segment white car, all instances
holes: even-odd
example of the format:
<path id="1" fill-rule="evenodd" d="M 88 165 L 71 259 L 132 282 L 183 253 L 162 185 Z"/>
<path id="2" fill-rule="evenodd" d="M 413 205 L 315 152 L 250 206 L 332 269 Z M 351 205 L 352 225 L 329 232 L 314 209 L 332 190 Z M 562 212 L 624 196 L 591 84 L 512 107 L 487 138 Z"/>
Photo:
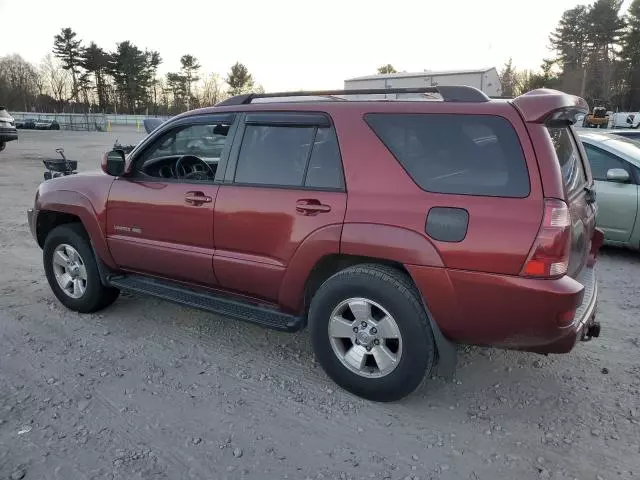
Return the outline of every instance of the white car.
<path id="1" fill-rule="evenodd" d="M 4 150 L 7 142 L 19 139 L 16 127 L 14 118 L 9 114 L 5 107 L 0 106 L 0 151 Z"/>
<path id="2" fill-rule="evenodd" d="M 597 209 L 597 226 L 603 230 L 605 237 L 605 242 L 609 244 L 630 247 L 636 249 L 640 248 L 640 219 L 638 219 L 640 194 L 640 142 L 611 133 L 579 131 L 578 134 L 587 154 L 595 184 Z"/>

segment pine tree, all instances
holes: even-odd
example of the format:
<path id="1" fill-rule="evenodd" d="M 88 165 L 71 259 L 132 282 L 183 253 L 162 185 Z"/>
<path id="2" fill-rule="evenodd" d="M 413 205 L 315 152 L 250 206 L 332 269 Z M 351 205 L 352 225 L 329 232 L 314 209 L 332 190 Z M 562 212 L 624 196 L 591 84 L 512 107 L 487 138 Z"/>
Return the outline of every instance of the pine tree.
<path id="1" fill-rule="evenodd" d="M 628 26 L 622 40 L 623 47 L 621 54 L 624 66 L 622 74 L 626 88 L 626 101 L 629 107 L 634 111 L 640 109 L 640 0 L 633 0 L 629 8 L 627 15 Z"/>
<path id="2" fill-rule="evenodd" d="M 71 96 L 78 102 L 78 95 L 79 89 L 78 78 L 80 74 L 80 67 L 82 63 L 83 51 L 81 40 L 76 40 L 77 34 L 70 28 L 62 28 L 60 34 L 54 36 L 54 43 L 53 52 L 55 56 L 61 60 L 63 69 L 71 71 L 73 91 Z"/>
<path id="3" fill-rule="evenodd" d="M 185 88 L 187 107 L 188 110 L 191 104 L 192 94 L 192 84 L 200 79 L 197 75 L 200 65 L 194 56 L 188 54 L 182 56 L 180 60 L 182 67 L 181 69 L 185 84 Z"/>
<path id="4" fill-rule="evenodd" d="M 238 62 L 232 66 L 227 78 L 226 81 L 230 87 L 229 92 L 232 95 L 236 95 L 249 92 L 254 87 L 254 81 L 252 76 L 248 71 L 247 67 Z"/>
<path id="5" fill-rule="evenodd" d="M 550 36 L 550 42 L 557 55 L 557 59 L 562 71 L 560 76 L 561 88 L 569 93 L 584 95 L 586 84 L 586 66 L 590 51 L 589 36 L 589 9 L 582 4 L 564 12 L 558 26 Z"/>
<path id="6" fill-rule="evenodd" d="M 517 89 L 517 79 L 516 72 L 513 66 L 511 57 L 509 58 L 499 75 L 501 85 L 502 95 L 509 97 L 514 96 Z"/>
<path id="7" fill-rule="evenodd" d="M 113 78 L 118 92 L 123 102 L 131 113 L 135 113 L 148 99 L 148 89 L 150 82 L 149 59 L 149 52 L 144 52 L 127 40 L 117 44 L 116 52 L 112 53 L 109 64 L 109 71 Z"/>
<path id="8" fill-rule="evenodd" d="M 84 49 L 82 61 L 82 66 L 89 74 L 93 75 L 98 102 L 99 110 L 103 112 L 107 109 L 106 75 L 109 63 L 109 55 L 95 43 L 91 42 L 88 47 Z"/>

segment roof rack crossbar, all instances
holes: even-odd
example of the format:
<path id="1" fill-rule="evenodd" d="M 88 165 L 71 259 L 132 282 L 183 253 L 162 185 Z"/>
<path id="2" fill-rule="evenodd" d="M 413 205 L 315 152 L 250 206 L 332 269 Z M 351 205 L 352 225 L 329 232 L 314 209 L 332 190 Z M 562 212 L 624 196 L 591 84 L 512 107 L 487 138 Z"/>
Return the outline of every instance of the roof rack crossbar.
<path id="1" fill-rule="evenodd" d="M 216 104 L 216 106 L 228 106 L 248 104 L 252 103 L 252 99 L 263 98 L 296 97 L 310 97 L 314 96 L 323 97 L 327 97 L 345 95 L 352 95 L 421 94 L 426 93 L 439 94 L 445 102 L 486 102 L 491 99 L 482 91 L 470 86 L 433 86 L 431 87 L 403 88 L 373 89 L 326 90 L 314 91 L 299 91 L 264 93 L 252 93 L 234 96 Z"/>

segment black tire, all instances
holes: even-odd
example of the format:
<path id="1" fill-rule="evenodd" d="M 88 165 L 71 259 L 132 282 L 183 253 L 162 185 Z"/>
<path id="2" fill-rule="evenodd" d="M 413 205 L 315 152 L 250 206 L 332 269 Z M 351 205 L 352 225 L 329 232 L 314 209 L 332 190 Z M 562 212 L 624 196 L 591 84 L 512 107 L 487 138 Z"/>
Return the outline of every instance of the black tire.
<path id="1" fill-rule="evenodd" d="M 0 152 L 4 150 L 6 147 L 6 142 L 0 142 Z"/>
<path id="2" fill-rule="evenodd" d="M 357 395 L 370 400 L 386 402 L 398 400 L 408 395 L 416 389 L 427 374 L 431 372 L 436 358 L 436 346 L 428 318 L 418 292 L 411 280 L 402 272 L 390 267 L 373 264 L 363 264 L 340 271 L 325 281 L 312 298 L 308 317 L 312 344 L 316 357 L 327 374 L 341 387 Z M 394 319 L 398 327 L 402 341 L 402 354 L 394 370 L 382 377 L 370 378 L 355 373 L 344 365 L 332 348 L 329 336 L 329 320 L 333 311 L 341 302 L 354 297 L 365 298 L 371 300 L 383 307 Z"/>
<path id="3" fill-rule="evenodd" d="M 43 250 L 43 257 L 45 273 L 50 286 L 54 294 L 62 304 L 71 310 L 83 313 L 90 313 L 98 311 L 112 304 L 117 298 L 119 294 L 119 289 L 104 286 L 101 281 L 99 272 L 87 234 L 80 223 L 72 223 L 59 226 L 51 231 L 46 238 Z M 57 247 L 63 244 L 67 244 L 74 248 L 80 256 L 86 270 L 86 287 L 84 293 L 78 298 L 72 298 L 59 285 L 54 272 L 53 255 Z"/>

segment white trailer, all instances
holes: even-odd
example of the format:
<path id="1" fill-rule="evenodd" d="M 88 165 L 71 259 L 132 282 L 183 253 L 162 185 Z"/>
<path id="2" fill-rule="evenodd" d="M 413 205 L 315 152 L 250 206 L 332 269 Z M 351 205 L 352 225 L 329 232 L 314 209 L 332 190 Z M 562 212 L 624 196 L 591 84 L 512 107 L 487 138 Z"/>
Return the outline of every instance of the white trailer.
<path id="1" fill-rule="evenodd" d="M 427 71 L 414 73 L 406 72 L 365 76 L 348 79 L 344 81 L 344 90 L 357 89 L 376 89 L 428 87 L 442 85 L 462 85 L 475 87 L 490 96 L 498 96 L 502 95 L 501 85 L 498 73 L 495 67 L 472 70 L 440 71 Z"/>

